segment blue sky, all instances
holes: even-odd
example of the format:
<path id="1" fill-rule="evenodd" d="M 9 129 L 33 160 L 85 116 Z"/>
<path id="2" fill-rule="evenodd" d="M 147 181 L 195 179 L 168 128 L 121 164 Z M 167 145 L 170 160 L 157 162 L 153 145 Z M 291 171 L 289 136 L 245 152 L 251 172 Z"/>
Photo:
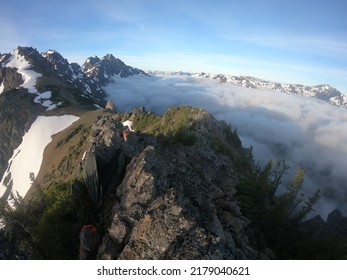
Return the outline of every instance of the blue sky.
<path id="1" fill-rule="evenodd" d="M 0 13 L 0 53 L 8 52 L 19 46 L 32 46 L 41 51 L 56 49 L 71 62 L 83 63 L 87 57 L 97 55 L 101 57 L 110 52 L 121 59 L 127 64 L 146 70 L 199 71 L 237 75 L 249 75 L 281 82 L 300 83 L 309 85 L 318 84 L 330 84 L 347 94 L 347 0 L 293 0 L 289 1 L 267 0 L 209 0 L 190 1 L 134 0 L 98 0 L 52 1 L 34 0 L 30 1 L 19 0 L 15 1 L 2 1 Z"/>

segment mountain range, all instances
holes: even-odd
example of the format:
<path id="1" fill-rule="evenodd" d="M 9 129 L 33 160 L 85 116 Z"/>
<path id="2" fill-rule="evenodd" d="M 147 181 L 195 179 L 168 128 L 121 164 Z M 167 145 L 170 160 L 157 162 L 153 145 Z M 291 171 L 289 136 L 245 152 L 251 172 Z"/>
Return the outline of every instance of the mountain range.
<path id="1" fill-rule="evenodd" d="M 264 88 L 286 93 L 311 97 L 326 101 L 334 105 L 341 107 L 347 107 L 347 97 L 336 89 L 329 85 L 322 85 L 308 86 L 297 84 L 286 84 L 268 81 L 248 76 L 236 76 L 220 74 L 214 74 L 202 72 L 197 73 L 181 72 L 145 71 L 129 66 L 111 54 L 107 54 L 101 59 L 97 57 L 89 57 L 82 66 L 75 63 L 69 63 L 61 54 L 54 50 L 50 50 L 46 52 L 40 53 L 35 49 L 30 47 L 19 47 L 12 52 L 5 54 L 0 54 L 1 71 L 0 74 L 0 93 L 6 92 L 22 88 L 26 88 L 29 93 L 36 94 L 35 98 L 35 102 L 43 105 L 50 110 L 56 106 L 63 106 L 70 103 L 77 104 L 81 104 L 75 100 L 83 98 L 86 104 L 93 105 L 103 106 L 106 95 L 102 87 L 107 85 L 111 81 L 111 77 L 115 75 L 124 78 L 134 75 L 176 75 L 187 76 L 217 80 L 221 83 L 230 83 L 249 88 Z M 49 94 L 39 95 L 47 91 L 51 92 L 51 96 L 48 98 Z"/>
<path id="2" fill-rule="evenodd" d="M 155 76 L 185 76 L 200 79 L 209 79 L 253 89 L 261 88 L 318 99 L 339 107 L 347 107 L 347 97 L 329 85 L 309 86 L 275 83 L 251 77 L 238 77 L 219 74 L 175 72 L 144 71 L 127 65 L 109 53 L 103 57 L 89 57 L 82 66 L 70 62 L 53 49 L 42 53 L 31 47 L 20 47 L 0 57 L 0 258 L 31 258 L 56 259 L 89 257 L 101 259 L 254 259 L 291 258 L 316 255 L 326 249 L 326 243 L 315 253 L 305 249 L 332 237 L 347 237 L 347 223 L 341 212 L 335 211 L 325 223 L 321 217 L 300 225 L 289 217 L 289 208 L 293 206 L 288 199 L 293 193 L 286 193 L 277 199 L 274 195 L 285 169 L 272 166 L 261 170 L 254 161 L 251 148 L 244 148 L 234 126 L 214 117 L 202 108 L 183 107 L 171 107 L 162 116 L 138 107 L 129 112 L 120 113 L 108 99 L 107 86 L 133 76 L 151 80 Z M 86 248 L 80 233 L 84 226 L 92 223 L 98 230 L 98 235 L 88 241 L 95 242 L 95 251 Z M 288 246 L 292 234 L 296 234 L 308 244 L 295 253 Z M 306 214 L 312 210 L 316 197 L 309 197 L 303 210 Z M 313 236 L 318 239 L 307 239 L 307 230 Z M 293 185 L 302 182 L 296 176 Z M 298 189 L 293 199 L 302 193 Z M 283 241 L 273 236 L 283 236 Z M 331 245 L 331 252 L 337 248 Z"/>
<path id="3" fill-rule="evenodd" d="M 215 80 L 219 81 L 221 83 L 229 83 L 241 86 L 243 87 L 256 89 L 257 88 L 270 89 L 279 92 L 316 98 L 330 103 L 330 104 L 338 106 L 347 108 L 347 96 L 345 95 L 335 88 L 327 84 L 321 85 L 307 86 L 299 84 L 289 84 L 274 82 L 269 81 L 249 76 L 236 76 L 220 74 L 214 74 L 202 72 L 194 73 L 186 72 L 182 72 L 148 71 L 147 73 L 151 75 L 156 75 L 163 76 L 161 75 L 178 76 L 185 76 L 203 78 Z"/>
<path id="4" fill-rule="evenodd" d="M 21 88 L 26 88 L 29 93 L 36 94 L 36 103 L 40 103 L 50 109 L 56 106 L 63 106 L 71 103 L 79 105 L 82 102 L 74 102 L 82 98 L 86 104 L 93 105 L 103 106 L 106 94 L 102 87 L 110 83 L 112 76 L 117 76 L 124 78 L 135 75 L 154 76 L 158 75 L 187 76 L 217 80 L 221 83 L 230 83 L 244 87 L 251 88 L 263 88 L 285 93 L 305 96 L 319 99 L 340 107 L 347 107 L 347 97 L 334 87 L 325 84 L 323 85 L 307 86 L 298 84 L 287 84 L 268 81 L 248 76 L 236 76 L 220 74 L 214 74 L 202 72 L 196 73 L 182 72 L 144 71 L 127 65 L 122 61 L 111 54 L 107 54 L 101 59 L 98 57 L 90 57 L 86 59 L 85 63 L 81 66 L 76 63 L 69 63 L 61 54 L 56 51 L 52 50 L 40 53 L 35 49 L 30 47 L 19 47 L 12 52 L 5 54 L 0 54 L 1 71 L 0 74 L 0 93 L 11 91 Z M 48 94 L 40 96 L 41 93 L 50 91 L 52 96 L 48 98 Z"/>

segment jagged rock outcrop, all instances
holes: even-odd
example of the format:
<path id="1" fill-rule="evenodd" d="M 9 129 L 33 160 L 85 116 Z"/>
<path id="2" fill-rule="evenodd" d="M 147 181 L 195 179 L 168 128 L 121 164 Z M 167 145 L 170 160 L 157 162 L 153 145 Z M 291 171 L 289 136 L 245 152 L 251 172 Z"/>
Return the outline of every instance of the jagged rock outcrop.
<path id="1" fill-rule="evenodd" d="M 342 213 L 339 209 L 335 209 L 327 216 L 327 220 L 325 222 L 320 215 L 318 215 L 306 221 L 302 224 L 303 228 L 312 234 L 316 240 L 327 240 L 332 239 L 338 237 L 347 237 L 347 217 L 344 217 Z"/>
<path id="2" fill-rule="evenodd" d="M 103 200 L 109 192 L 111 192 L 120 182 L 122 173 L 125 168 L 125 159 L 124 150 L 121 146 L 122 137 L 121 135 L 123 128 L 122 124 L 115 122 L 110 118 L 100 117 L 99 121 L 96 122 L 93 127 L 92 134 L 89 140 L 89 146 L 82 160 L 83 175 L 85 183 L 94 203 L 95 207 L 98 209 L 101 207 Z"/>
<path id="3" fill-rule="evenodd" d="M 4 67 L 0 69 L 0 82 L 2 82 L 3 87 L 3 91 L 7 91 L 10 89 L 16 88 L 20 86 L 23 82 L 22 75 L 17 72 L 16 69 L 11 68 L 7 67 Z"/>
<path id="4" fill-rule="evenodd" d="M 93 127 L 90 142 L 96 141 L 96 150 L 106 155 L 109 149 L 113 155 L 104 167 L 103 175 L 99 175 L 99 179 L 112 174 L 109 189 L 115 188 L 111 222 L 99 248 L 98 259 L 246 259 L 267 258 L 267 255 L 254 249 L 247 238 L 246 229 L 250 221 L 242 215 L 235 194 L 235 185 L 239 181 L 238 157 L 248 158 L 250 152 L 242 148 L 239 142 L 229 149 L 233 152 L 234 158 L 220 149 L 222 145 L 230 147 L 230 128 L 226 123 L 217 121 L 205 111 L 187 107 L 172 109 L 155 123 L 141 124 L 144 132 L 148 127 L 159 126 L 163 132 L 165 125 L 169 127 L 167 133 L 158 138 L 147 133 L 135 132 L 131 133 L 126 142 L 121 138 L 122 125 L 113 118 L 101 118 Z M 180 143 L 178 136 L 169 131 L 182 115 L 187 116 L 184 129 L 192 138 L 194 135 L 194 141 Z M 154 118 L 153 114 L 146 112 L 142 109 L 121 117 L 136 120 L 140 115 L 148 119 Z M 213 140 L 217 134 L 220 140 L 219 150 Z M 102 145 L 107 139 L 111 140 L 108 145 Z M 125 161 L 117 160 L 121 154 Z M 179 136 L 185 139 L 181 130 Z M 123 172 L 112 172 L 115 170 L 123 170 Z M 138 124 L 134 121 L 135 130 Z M 168 141 L 173 137 L 175 142 Z M 120 151 L 117 155 L 113 150 Z M 117 162 L 117 167 L 111 162 Z"/>
<path id="5" fill-rule="evenodd" d="M 114 113 L 116 112 L 116 109 L 113 102 L 111 101 L 113 100 L 109 100 L 106 102 L 105 109 L 105 110 L 109 112 Z"/>
<path id="6" fill-rule="evenodd" d="M 78 89 L 83 93 L 97 97 L 101 98 L 106 96 L 105 92 L 100 88 L 98 84 L 97 84 L 84 73 L 82 71 L 80 66 L 76 63 L 69 63 L 67 59 L 66 59 L 58 52 L 53 50 L 49 50 L 41 55 L 49 62 L 51 66 L 54 70 L 54 74 L 57 79 L 66 81 L 73 86 Z"/>

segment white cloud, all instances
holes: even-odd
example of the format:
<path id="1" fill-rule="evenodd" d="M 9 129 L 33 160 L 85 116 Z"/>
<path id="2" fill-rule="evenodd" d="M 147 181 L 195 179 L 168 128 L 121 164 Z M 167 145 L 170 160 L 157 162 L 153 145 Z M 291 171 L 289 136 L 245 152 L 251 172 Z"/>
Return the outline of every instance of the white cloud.
<path id="1" fill-rule="evenodd" d="M 242 141 L 245 146 L 253 145 L 255 158 L 263 163 L 270 159 L 286 159 L 287 163 L 291 165 L 291 173 L 295 172 L 297 166 L 303 166 L 306 171 L 305 187 L 309 194 L 321 187 L 324 198 L 318 208 L 319 212 L 326 216 L 327 212 L 339 207 L 347 212 L 345 203 L 347 196 L 347 174 L 345 170 L 347 163 L 347 137 L 346 133 L 347 125 L 347 110 L 339 108 L 315 99 L 275 92 L 270 90 L 249 89 L 229 84 L 220 84 L 216 81 L 189 77 L 147 77 L 136 76 L 125 79 L 117 79 L 105 88 L 119 109 L 124 111 L 128 111 L 137 106 L 144 106 L 149 110 L 162 114 L 171 105 L 188 105 L 205 108 L 217 118 L 225 120 L 235 126 Z"/>

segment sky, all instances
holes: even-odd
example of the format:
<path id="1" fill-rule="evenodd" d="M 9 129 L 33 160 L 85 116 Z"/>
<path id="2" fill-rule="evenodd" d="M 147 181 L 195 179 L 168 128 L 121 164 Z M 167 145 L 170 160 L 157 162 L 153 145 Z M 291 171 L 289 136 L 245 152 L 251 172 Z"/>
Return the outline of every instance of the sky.
<path id="1" fill-rule="evenodd" d="M 179 71 L 220 73 L 234 75 L 249 75 L 274 81 L 309 85 L 330 84 L 347 95 L 347 0 L 293 0 L 289 1 L 267 0 L 190 0 L 163 1 L 159 0 L 98 0 L 52 1 L 34 0 L 30 1 L 19 0 L 15 1 L 2 1 L 0 15 L 0 53 L 10 52 L 18 46 L 31 46 L 43 52 L 54 48 L 71 62 L 83 63 L 88 57 L 96 55 L 102 57 L 109 52 L 129 65 L 145 70 Z"/>

